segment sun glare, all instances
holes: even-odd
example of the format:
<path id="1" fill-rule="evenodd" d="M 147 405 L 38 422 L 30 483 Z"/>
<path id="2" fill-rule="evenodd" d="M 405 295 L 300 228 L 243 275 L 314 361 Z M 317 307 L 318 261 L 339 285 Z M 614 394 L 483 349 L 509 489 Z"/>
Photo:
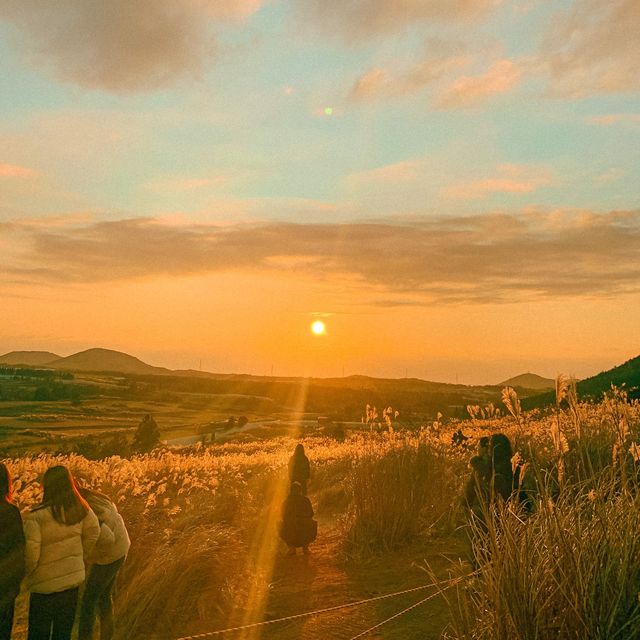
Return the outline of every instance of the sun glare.
<path id="1" fill-rule="evenodd" d="M 326 335 L 326 326 L 324 322 L 320 320 L 315 320 L 311 325 L 311 330 L 314 335 Z"/>

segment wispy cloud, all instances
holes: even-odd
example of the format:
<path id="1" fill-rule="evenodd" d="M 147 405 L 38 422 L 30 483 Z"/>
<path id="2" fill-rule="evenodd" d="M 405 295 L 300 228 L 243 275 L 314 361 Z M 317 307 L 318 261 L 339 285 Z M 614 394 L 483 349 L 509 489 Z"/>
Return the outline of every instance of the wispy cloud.
<path id="1" fill-rule="evenodd" d="M 30 168 L 18 165 L 4 163 L 0 163 L 0 178 L 29 178 L 38 175 L 36 171 Z"/>
<path id="2" fill-rule="evenodd" d="M 518 84 L 522 76 L 522 72 L 518 65 L 509 59 L 502 59 L 494 62 L 485 73 L 474 76 L 463 76 L 454 81 L 450 86 L 446 87 L 436 99 L 435 106 L 442 109 L 450 109 L 472 107 L 484 102 L 493 96 L 508 92 Z"/>
<path id="3" fill-rule="evenodd" d="M 63 0 L 54 3 L 13 0 L 0 0 L 0 19 L 15 25 L 20 36 L 14 39 L 17 47 L 34 66 L 51 72 L 60 80 L 93 89 L 99 89 L 118 93 L 154 89 L 167 86 L 185 77 L 197 78 L 204 70 L 217 49 L 211 27 L 216 21 L 242 19 L 259 9 L 262 0 L 187 0 L 181 3 L 170 0 Z"/>
<path id="4" fill-rule="evenodd" d="M 346 182 L 354 186 L 381 183 L 387 183 L 394 184 L 416 181 L 426 169 L 425 161 L 421 159 L 408 160 L 350 174 L 346 179 Z"/>
<path id="5" fill-rule="evenodd" d="M 372 68 L 357 79 L 350 92 L 349 99 L 356 102 L 370 101 L 383 98 L 408 96 L 416 94 L 452 72 L 472 62 L 474 58 L 467 53 L 464 46 L 458 42 L 443 42 L 439 40 L 431 39 L 426 44 L 424 56 L 418 61 L 404 69 Z"/>
<path id="6" fill-rule="evenodd" d="M 595 182 L 599 184 L 606 184 L 618 181 L 626 176 L 626 171 L 618 167 L 613 167 L 600 174 L 595 177 Z"/>
<path id="7" fill-rule="evenodd" d="M 640 39 L 636 36 L 640 31 L 640 3 L 636 0 L 583 0 L 572 4 L 571 8 L 556 15 L 542 45 L 540 56 L 540 62 L 550 75 L 550 92 L 560 96 L 574 98 L 609 93 L 640 91 Z"/>
<path id="8" fill-rule="evenodd" d="M 429 21 L 460 22 L 481 17 L 500 4 L 501 0 L 404 0 L 297 0 L 296 6 L 300 19 L 329 35 L 337 35 L 351 42 L 401 31 L 413 25 Z"/>
<path id="9" fill-rule="evenodd" d="M 408 223 L 291 224 L 281 223 L 227 226 L 163 224 L 152 219 L 133 219 L 98 223 L 46 231 L 14 223 L 3 227 L 3 234 L 20 245 L 20 261 L 3 261 L 0 273 L 4 281 L 24 279 L 33 282 L 94 282 L 224 271 L 288 271 L 295 265 L 296 272 L 312 276 L 320 272 L 340 283 L 344 277 L 359 300 L 397 302 L 414 304 L 528 300 L 547 297 L 608 296 L 640 291 L 640 210 L 603 213 L 565 210 L 507 215 L 489 214 L 457 218 L 425 218 Z"/>
<path id="10" fill-rule="evenodd" d="M 145 189 L 162 194 L 173 193 L 179 193 L 207 189 L 217 188 L 223 186 L 229 182 L 229 177 L 221 174 L 204 177 L 173 176 L 155 179 L 147 182 L 143 185 Z"/>
<path id="11" fill-rule="evenodd" d="M 489 177 L 449 185 L 442 190 L 442 195 L 447 198 L 468 199 L 479 199 L 495 193 L 530 193 L 542 186 L 551 184 L 553 179 L 551 171 L 543 167 L 533 167 L 524 165 L 502 164 L 496 168 L 495 174 Z"/>
<path id="12" fill-rule="evenodd" d="M 586 123 L 599 126 L 609 126 L 618 124 L 627 125 L 640 125 L 640 114 L 626 113 L 619 113 L 615 114 L 606 114 L 597 116 L 593 116 L 586 118 Z"/>

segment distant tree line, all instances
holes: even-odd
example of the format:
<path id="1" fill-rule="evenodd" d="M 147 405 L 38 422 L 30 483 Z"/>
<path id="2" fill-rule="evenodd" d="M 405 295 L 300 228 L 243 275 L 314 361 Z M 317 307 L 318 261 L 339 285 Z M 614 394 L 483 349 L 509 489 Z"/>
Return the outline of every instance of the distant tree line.
<path id="1" fill-rule="evenodd" d="M 46 369 L 42 369 L 15 367 L 9 367 L 0 365 L 0 377 L 12 378 L 14 380 L 21 380 L 44 379 L 51 380 L 55 379 L 68 380 L 73 380 L 74 376 L 71 372 Z"/>

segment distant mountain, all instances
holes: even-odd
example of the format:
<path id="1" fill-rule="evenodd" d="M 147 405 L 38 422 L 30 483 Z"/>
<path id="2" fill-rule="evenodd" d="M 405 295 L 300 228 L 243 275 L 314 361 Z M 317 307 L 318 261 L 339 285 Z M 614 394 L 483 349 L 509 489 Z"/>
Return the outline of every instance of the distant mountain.
<path id="1" fill-rule="evenodd" d="M 15 365 L 42 366 L 62 357 L 52 352 L 42 351 L 13 351 L 0 356 L 0 364 Z"/>
<path id="2" fill-rule="evenodd" d="M 169 369 L 149 365 L 137 358 L 125 353 L 113 350 L 98 348 L 93 348 L 63 358 L 59 358 L 47 363 L 48 368 L 82 371 L 114 372 L 143 375 L 148 374 L 163 374 L 170 373 Z"/>
<path id="3" fill-rule="evenodd" d="M 504 386 L 517 387 L 535 390 L 543 390 L 552 389 L 555 387 L 555 383 L 554 379 L 545 378 L 536 374 L 526 373 L 510 378 L 497 386 L 506 387 Z"/>

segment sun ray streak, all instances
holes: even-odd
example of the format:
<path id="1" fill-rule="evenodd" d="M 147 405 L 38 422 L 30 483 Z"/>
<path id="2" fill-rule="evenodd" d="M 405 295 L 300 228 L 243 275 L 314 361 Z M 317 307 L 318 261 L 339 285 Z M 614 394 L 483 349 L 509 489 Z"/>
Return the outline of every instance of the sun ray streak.
<path id="1" fill-rule="evenodd" d="M 230 626 L 240 626 L 263 620 L 266 612 L 274 569 L 281 545 L 278 535 L 278 526 L 281 514 L 281 506 L 288 492 L 288 478 L 286 471 L 273 473 L 270 477 L 265 488 L 265 505 L 249 548 L 247 573 L 253 576 L 249 586 L 246 602 L 237 604 L 229 619 Z M 294 415 L 300 416 L 304 413 L 308 391 L 309 379 L 303 377 L 297 390 L 293 405 Z M 242 631 L 237 640 L 258 640 L 261 636 L 263 629 L 259 627 Z M 291 428 L 290 436 L 296 438 L 300 436 L 300 421 L 294 421 Z"/>

